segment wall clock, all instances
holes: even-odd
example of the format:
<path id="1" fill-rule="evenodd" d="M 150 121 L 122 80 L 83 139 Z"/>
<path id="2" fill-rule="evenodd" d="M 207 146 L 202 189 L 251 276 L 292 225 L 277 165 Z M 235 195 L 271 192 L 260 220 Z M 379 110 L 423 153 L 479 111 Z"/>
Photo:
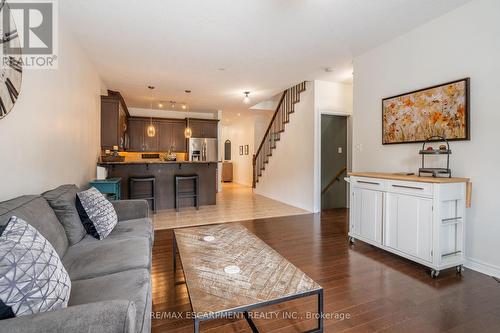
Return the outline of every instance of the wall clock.
<path id="1" fill-rule="evenodd" d="M 10 9 L 6 1 L 4 0 L 0 2 L 0 43 L 2 44 L 0 48 L 0 119 L 4 118 L 12 109 L 18 97 L 20 91 L 22 79 L 22 65 L 20 41 L 14 20 L 10 13 Z M 11 22 L 4 22 L 4 14 L 8 14 Z M 5 53 L 7 43 L 10 43 L 8 48 L 9 50 L 9 54 Z M 5 25 L 10 24 L 10 28 L 6 29 Z M 13 54 L 12 50 L 17 50 L 17 54 Z"/>

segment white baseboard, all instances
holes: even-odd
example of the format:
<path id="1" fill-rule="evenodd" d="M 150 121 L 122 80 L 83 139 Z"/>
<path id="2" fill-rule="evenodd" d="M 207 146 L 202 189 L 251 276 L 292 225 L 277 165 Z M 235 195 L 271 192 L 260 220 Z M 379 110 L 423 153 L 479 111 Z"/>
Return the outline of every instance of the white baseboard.
<path id="1" fill-rule="evenodd" d="M 495 278 L 500 278 L 500 267 L 483 262 L 479 260 L 470 258 L 466 258 L 466 262 L 464 266 L 469 269 L 482 273 L 487 275 L 497 277 Z"/>

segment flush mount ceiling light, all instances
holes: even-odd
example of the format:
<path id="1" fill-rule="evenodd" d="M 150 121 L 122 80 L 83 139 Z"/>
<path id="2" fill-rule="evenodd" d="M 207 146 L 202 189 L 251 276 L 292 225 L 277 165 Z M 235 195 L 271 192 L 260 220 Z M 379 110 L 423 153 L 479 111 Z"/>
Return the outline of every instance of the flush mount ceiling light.
<path id="1" fill-rule="evenodd" d="M 150 123 L 146 130 L 147 136 L 150 137 L 154 137 L 156 133 L 156 130 L 153 124 L 152 119 L 152 115 L 150 118 Z M 150 97 L 151 95 L 150 102 L 150 107 L 152 111 L 153 109 L 153 91 L 155 87 L 153 86 L 148 86 L 148 89 L 150 89 Z"/>
<path id="2" fill-rule="evenodd" d="M 247 92 L 244 92 L 245 97 L 243 99 L 243 103 L 245 104 L 249 104 L 250 102 L 250 100 L 249 96 L 250 92 L 249 91 L 245 91 Z"/>

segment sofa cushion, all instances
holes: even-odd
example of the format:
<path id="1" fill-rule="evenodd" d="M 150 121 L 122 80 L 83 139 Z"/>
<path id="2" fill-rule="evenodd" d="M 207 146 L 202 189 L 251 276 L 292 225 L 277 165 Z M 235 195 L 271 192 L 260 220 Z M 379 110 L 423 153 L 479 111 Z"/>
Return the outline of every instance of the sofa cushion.
<path id="1" fill-rule="evenodd" d="M 152 246 L 153 242 L 154 233 L 152 220 L 149 218 L 139 218 L 141 219 L 136 219 L 124 221 L 119 222 L 113 230 L 108 236 L 108 238 L 115 239 L 133 238 L 140 237 L 144 237 L 149 239 Z"/>
<path id="2" fill-rule="evenodd" d="M 77 244 L 69 248 L 66 254 L 63 258 L 63 263 L 67 270 L 72 280 L 90 278 L 137 268 L 144 268 L 149 269 L 151 261 L 151 248 L 148 238 L 131 238 L 129 239 L 107 239 L 100 241 L 93 239 L 93 241 L 87 240 L 83 240 Z"/>
<path id="3" fill-rule="evenodd" d="M 99 192 L 96 188 L 92 187 L 90 189 L 77 193 L 76 206 L 81 220 L 88 233 L 100 240 L 106 238 L 116 225 L 118 221 L 116 212 L 112 204 L 107 200 L 103 194 Z"/>
<path id="4" fill-rule="evenodd" d="M 42 195 L 47 201 L 55 213 L 64 228 L 70 245 L 74 245 L 84 238 L 87 233 L 78 214 L 76 207 L 76 195 L 79 189 L 76 185 L 68 185 L 70 184 L 60 186 L 55 189 L 43 193 Z"/>
<path id="5" fill-rule="evenodd" d="M 10 316 L 20 316 L 55 310 L 66 307 L 69 299 L 71 287 L 71 281 L 58 255 L 50 243 L 33 227 L 21 219 L 14 216 L 8 222 L 0 234 L 0 287 L 1 313 L 7 313 L 6 308 L 11 310 Z"/>
<path id="6" fill-rule="evenodd" d="M 140 269 L 116 273 L 99 277 L 75 281 L 74 280 L 69 303 L 70 306 L 112 300 L 130 300 L 135 303 L 136 311 L 136 332 L 149 332 L 150 322 L 151 292 L 151 286 L 150 275 L 148 271 L 144 269 Z"/>
<path id="7" fill-rule="evenodd" d="M 31 225 L 41 233 L 43 237 L 49 241 L 56 251 L 59 257 L 63 257 L 68 247 L 68 240 L 64 229 L 54 212 L 50 207 L 46 200 L 40 196 L 31 195 L 27 196 L 23 196 L 0 203 L 0 225 L 5 225 L 12 216 L 16 216 L 22 219 Z"/>

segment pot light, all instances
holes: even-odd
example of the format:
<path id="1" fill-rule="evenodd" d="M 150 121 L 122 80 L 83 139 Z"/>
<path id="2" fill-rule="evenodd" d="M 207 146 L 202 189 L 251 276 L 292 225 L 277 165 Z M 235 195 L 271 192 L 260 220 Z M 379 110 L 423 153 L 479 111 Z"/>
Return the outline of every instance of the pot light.
<path id="1" fill-rule="evenodd" d="M 162 105 L 164 104 L 160 103 L 159 102 L 158 107 L 162 108 L 164 106 Z"/>
<path id="2" fill-rule="evenodd" d="M 170 101 L 171 105 L 171 108 L 174 109 L 175 109 L 176 103 L 175 101 Z"/>
<path id="3" fill-rule="evenodd" d="M 245 91 L 247 92 L 244 92 L 245 97 L 243 99 L 243 103 L 245 104 L 249 104 L 250 102 L 250 100 L 249 96 L 250 92 L 249 91 Z"/>

